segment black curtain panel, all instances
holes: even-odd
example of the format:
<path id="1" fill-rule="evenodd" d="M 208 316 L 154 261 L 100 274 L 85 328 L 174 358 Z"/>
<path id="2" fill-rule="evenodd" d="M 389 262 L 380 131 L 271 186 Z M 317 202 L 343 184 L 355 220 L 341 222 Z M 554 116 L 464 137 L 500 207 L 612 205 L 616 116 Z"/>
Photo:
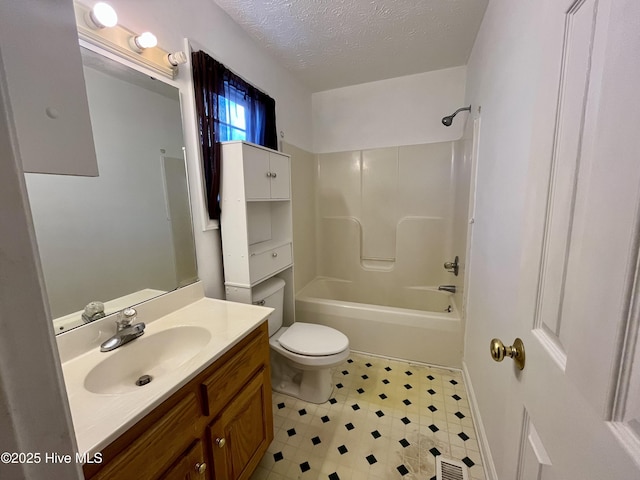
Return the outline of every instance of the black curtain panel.
<path id="1" fill-rule="evenodd" d="M 229 127 L 228 119 L 222 118 L 224 108 L 221 104 L 226 100 L 244 108 L 245 130 L 240 133 L 246 141 L 277 150 L 277 141 L 275 107 L 275 100 L 248 83 L 204 52 L 192 52 L 192 65 L 196 105 L 202 149 L 202 158 L 207 194 L 207 208 L 211 219 L 220 220 L 220 209 L 219 200 L 221 163 L 219 142 L 234 139 L 233 128 Z"/>

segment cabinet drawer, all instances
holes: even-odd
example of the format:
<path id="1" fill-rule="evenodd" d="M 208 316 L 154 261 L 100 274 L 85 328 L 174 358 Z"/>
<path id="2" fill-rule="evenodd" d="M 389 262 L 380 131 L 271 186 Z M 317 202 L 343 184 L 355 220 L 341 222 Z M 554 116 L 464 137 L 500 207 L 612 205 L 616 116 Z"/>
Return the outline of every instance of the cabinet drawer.
<path id="1" fill-rule="evenodd" d="M 250 283 L 254 284 L 262 279 L 269 277 L 274 273 L 283 269 L 290 265 L 292 262 L 291 243 L 259 253 L 251 254 L 249 262 L 250 276 Z"/>
<path id="2" fill-rule="evenodd" d="M 212 375 L 202 383 L 205 414 L 215 413 L 220 411 L 242 388 L 257 371 L 269 364 L 269 349 L 267 323 L 263 323 L 249 342 L 239 352 L 229 359 Z"/>

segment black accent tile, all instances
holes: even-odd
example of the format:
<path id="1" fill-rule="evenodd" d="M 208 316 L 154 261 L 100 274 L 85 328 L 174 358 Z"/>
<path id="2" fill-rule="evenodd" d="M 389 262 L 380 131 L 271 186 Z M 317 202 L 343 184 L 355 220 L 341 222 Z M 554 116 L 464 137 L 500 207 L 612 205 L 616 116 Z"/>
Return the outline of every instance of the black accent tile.
<path id="1" fill-rule="evenodd" d="M 369 368 L 373 365 L 370 363 L 366 363 L 365 366 Z"/>
<path id="2" fill-rule="evenodd" d="M 379 410 L 375 412 L 378 417 L 382 417 L 384 416 L 384 412 L 380 410 Z"/>
<path id="3" fill-rule="evenodd" d="M 412 372 L 408 370 L 408 371 L 405 372 L 406 375 L 409 376 L 413 375 L 413 372 Z"/>
<path id="4" fill-rule="evenodd" d="M 402 418 L 401 421 L 406 425 L 412 422 L 410 421 L 412 420 L 408 419 L 406 416 Z"/>
<path id="5" fill-rule="evenodd" d="M 385 369 L 387 372 L 392 370 L 392 368 L 387 366 L 386 368 L 385 366 Z"/>
<path id="6" fill-rule="evenodd" d="M 319 445 L 317 444 L 321 443 L 321 439 L 317 436 L 316 436 L 311 439 L 311 440 L 314 445 Z"/>
<path id="7" fill-rule="evenodd" d="M 433 380 L 436 378 L 431 375 L 428 375 L 426 378 L 432 381 Z"/>
<path id="8" fill-rule="evenodd" d="M 332 405 L 337 403 L 337 400 L 335 398 L 331 398 L 329 401 L 330 405 L 331 403 Z"/>
<path id="9" fill-rule="evenodd" d="M 435 390 L 431 389 L 430 389 L 426 391 L 428 392 L 426 393 L 430 393 L 428 394 L 433 395 L 437 393 Z"/>
<path id="10" fill-rule="evenodd" d="M 346 425 L 345 423 L 345 428 L 350 431 L 354 429 L 356 427 L 351 423 L 347 423 Z"/>
<path id="11" fill-rule="evenodd" d="M 384 400 L 389 397 L 385 396 L 387 395 L 383 393 L 379 395 L 380 398 Z"/>
<path id="12" fill-rule="evenodd" d="M 403 448 L 407 448 L 410 444 L 410 442 L 404 438 L 399 441 Z"/>
<path id="13" fill-rule="evenodd" d="M 365 374 L 360 377 L 365 380 L 369 378 L 368 375 Z"/>
<path id="14" fill-rule="evenodd" d="M 356 403 L 357 404 L 354 404 L 350 407 L 355 411 L 356 411 L 360 409 L 360 406 Z"/>
<path id="15" fill-rule="evenodd" d="M 470 438 L 466 433 L 462 432 L 457 435 L 464 441 L 466 441 Z"/>
<path id="16" fill-rule="evenodd" d="M 281 461 L 284 458 L 282 452 L 278 452 L 274 454 L 273 455 L 274 461 L 277 462 Z"/>
<path id="17" fill-rule="evenodd" d="M 450 383 L 453 385 L 457 385 L 459 383 L 455 380 L 453 379 L 449 381 L 451 382 Z"/>
<path id="18" fill-rule="evenodd" d="M 376 439 L 380 438 L 381 436 L 380 432 L 377 430 L 373 430 L 375 431 L 371 432 L 371 435 Z"/>
<path id="19" fill-rule="evenodd" d="M 359 388 L 355 391 L 357 391 L 357 393 L 361 394 L 365 392 L 365 390 L 361 388 Z"/>
<path id="20" fill-rule="evenodd" d="M 390 382 L 388 379 L 384 379 L 383 378 L 382 383 L 387 384 L 391 383 Z"/>
<path id="21" fill-rule="evenodd" d="M 278 404 L 277 403 L 277 408 L 280 409 L 281 409 L 285 408 L 285 404 L 282 402 Z"/>
<path id="22" fill-rule="evenodd" d="M 431 405 L 427 408 L 432 412 L 434 412 L 438 410 L 434 405 Z"/>
<path id="23" fill-rule="evenodd" d="M 451 397 L 453 398 L 457 401 L 458 401 L 463 397 L 461 397 L 456 394 L 455 394 Z"/>
<path id="24" fill-rule="evenodd" d="M 299 465 L 301 470 L 303 473 L 307 471 L 311 468 L 308 462 L 304 462 Z"/>
<path id="25" fill-rule="evenodd" d="M 412 403 L 409 399 L 405 399 L 404 401 L 403 399 L 403 403 L 407 406 L 411 405 Z"/>
<path id="26" fill-rule="evenodd" d="M 441 453 L 437 448 L 436 448 L 434 447 L 430 449 L 429 452 L 435 457 L 442 454 Z"/>
<path id="27" fill-rule="evenodd" d="M 413 388 L 412 385 L 408 384 L 406 384 L 404 385 L 405 389 L 407 389 L 408 390 Z"/>
<path id="28" fill-rule="evenodd" d="M 466 416 L 459 411 L 454 414 L 454 415 L 460 419 L 466 418 L 464 417 Z"/>
<path id="29" fill-rule="evenodd" d="M 326 423 L 330 421 L 330 418 L 329 417 L 325 415 L 326 416 L 321 417 L 321 421 L 324 423 Z"/>
<path id="30" fill-rule="evenodd" d="M 343 384 L 342 383 L 338 383 L 337 385 L 336 383 L 336 388 L 341 389 L 343 388 Z"/>
<path id="31" fill-rule="evenodd" d="M 349 451 L 345 445 L 342 445 L 337 448 L 340 454 L 343 455 Z"/>
<path id="32" fill-rule="evenodd" d="M 373 454 L 371 454 L 367 456 L 366 459 L 370 465 L 377 463 L 377 460 Z"/>
<path id="33" fill-rule="evenodd" d="M 428 428 L 433 432 L 435 433 L 435 432 L 439 431 L 439 429 L 435 424 L 431 424 Z"/>
<path id="34" fill-rule="evenodd" d="M 351 359 L 348 359 L 347 361 L 348 363 L 352 363 L 355 362 Z"/>
<path id="35" fill-rule="evenodd" d="M 349 374 L 349 371 L 347 370 L 343 370 L 341 373 L 346 376 L 347 375 Z"/>
<path id="36" fill-rule="evenodd" d="M 334 472 L 330 474 L 328 478 L 330 479 L 328 480 L 340 480 L 340 478 L 336 472 Z"/>
<path id="37" fill-rule="evenodd" d="M 466 457 L 462 459 L 462 462 L 470 468 L 476 464 L 468 457 Z"/>
<path id="38" fill-rule="evenodd" d="M 403 476 L 407 475 L 409 472 L 405 465 L 401 464 L 403 465 L 398 466 L 397 469 L 399 473 Z"/>
<path id="39" fill-rule="evenodd" d="M 302 416 L 306 415 L 307 413 L 306 409 L 303 408 L 298 411 L 299 415 Z"/>
<path id="40" fill-rule="evenodd" d="M 293 428 L 292 428 L 287 431 L 288 436 L 291 437 L 295 435 L 296 435 L 296 430 Z"/>

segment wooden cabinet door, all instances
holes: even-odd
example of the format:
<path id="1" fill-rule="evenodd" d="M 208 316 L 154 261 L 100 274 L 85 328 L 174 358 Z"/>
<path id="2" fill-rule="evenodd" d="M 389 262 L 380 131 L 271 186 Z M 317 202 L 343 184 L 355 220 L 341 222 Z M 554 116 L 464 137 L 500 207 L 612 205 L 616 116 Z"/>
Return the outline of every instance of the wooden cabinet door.
<path id="1" fill-rule="evenodd" d="M 229 404 L 214 423 L 209 428 L 209 436 L 213 453 L 213 463 L 214 479 L 219 480 L 243 480 L 248 479 L 261 459 L 273 437 L 273 430 L 268 373 L 268 369 L 263 368 Z"/>
<path id="2" fill-rule="evenodd" d="M 167 472 L 161 476 L 161 480 L 200 480 L 209 478 L 207 470 L 210 466 L 206 464 L 202 444 L 199 439 Z"/>
<path id="3" fill-rule="evenodd" d="M 271 183 L 271 189 L 270 191 L 272 199 L 290 199 L 290 173 L 289 158 L 283 155 L 272 153 L 269 154 L 270 161 Z"/>
<path id="4" fill-rule="evenodd" d="M 270 189 L 270 184 L 271 174 L 269 164 L 269 152 L 249 145 L 243 145 L 242 152 L 243 157 L 242 161 L 244 172 L 245 196 L 247 200 L 267 200 L 271 198 Z"/>

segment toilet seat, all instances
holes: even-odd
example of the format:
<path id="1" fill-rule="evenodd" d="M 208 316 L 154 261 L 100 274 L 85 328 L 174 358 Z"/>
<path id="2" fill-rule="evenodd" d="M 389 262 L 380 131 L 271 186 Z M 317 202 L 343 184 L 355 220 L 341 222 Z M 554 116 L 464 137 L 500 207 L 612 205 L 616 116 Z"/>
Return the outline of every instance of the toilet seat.
<path id="1" fill-rule="evenodd" d="M 323 325 L 294 322 L 283 334 L 279 336 L 278 341 L 283 348 L 295 354 L 316 357 L 335 355 L 346 350 L 349 346 L 349 340 L 343 333 L 332 328 Z"/>

